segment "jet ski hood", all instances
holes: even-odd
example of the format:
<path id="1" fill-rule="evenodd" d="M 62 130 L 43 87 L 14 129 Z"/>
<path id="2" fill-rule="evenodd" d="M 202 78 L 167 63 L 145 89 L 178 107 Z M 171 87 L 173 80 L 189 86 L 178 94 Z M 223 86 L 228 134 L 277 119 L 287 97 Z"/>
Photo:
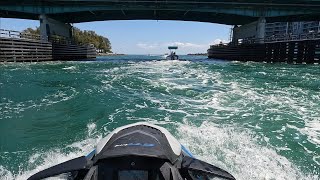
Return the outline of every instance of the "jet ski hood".
<path id="1" fill-rule="evenodd" d="M 116 129 L 103 139 L 100 142 L 97 146 L 96 153 L 97 154 L 94 159 L 94 162 L 104 159 L 117 157 L 134 156 L 153 157 L 155 158 L 166 159 L 173 163 L 178 159 L 181 154 L 181 146 L 179 142 L 165 129 L 159 126 L 153 125 L 144 122 L 140 122 L 120 127 Z"/>
<path id="2" fill-rule="evenodd" d="M 101 140 L 96 149 L 86 156 L 82 156 L 65 162 L 39 172 L 31 176 L 28 180 L 37 180 L 66 173 L 71 180 L 129 180 L 133 179 L 150 180 L 156 179 L 167 180 L 188 180 L 209 179 L 213 177 L 217 177 L 222 179 L 235 180 L 233 176 L 226 171 L 217 167 L 200 160 L 194 158 L 191 153 L 186 150 L 167 130 L 162 127 L 143 122 L 139 122 L 117 128 L 107 136 Z"/>

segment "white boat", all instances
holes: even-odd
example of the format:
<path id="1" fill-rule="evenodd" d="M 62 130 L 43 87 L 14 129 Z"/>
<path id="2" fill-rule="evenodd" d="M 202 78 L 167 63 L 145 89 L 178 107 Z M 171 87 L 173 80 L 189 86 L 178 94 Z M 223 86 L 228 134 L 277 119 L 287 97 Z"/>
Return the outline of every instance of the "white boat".
<path id="1" fill-rule="evenodd" d="M 178 49 L 178 46 L 169 46 L 168 49 L 170 50 L 170 54 L 165 58 L 168 60 L 178 60 L 179 58 L 178 54 L 177 56 L 175 50 Z"/>

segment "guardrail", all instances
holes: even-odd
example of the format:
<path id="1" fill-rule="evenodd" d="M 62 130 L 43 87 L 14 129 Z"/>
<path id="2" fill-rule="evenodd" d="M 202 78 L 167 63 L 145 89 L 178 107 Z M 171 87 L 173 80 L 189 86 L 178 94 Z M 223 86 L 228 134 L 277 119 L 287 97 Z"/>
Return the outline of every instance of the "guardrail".
<path id="1" fill-rule="evenodd" d="M 291 41 L 308 40 L 315 40 L 320 39 L 320 32 L 316 33 L 309 33 L 297 35 L 286 34 L 282 35 L 275 35 L 267 37 L 264 40 L 264 42 L 276 42 L 287 41 Z"/>
<path id="2" fill-rule="evenodd" d="M 297 35 L 286 34 L 282 35 L 275 35 L 264 38 L 253 38 L 239 39 L 238 41 L 234 42 L 225 43 L 221 43 L 214 45 L 210 45 L 213 47 L 225 46 L 234 45 L 249 44 L 266 43 L 285 42 L 296 41 L 315 40 L 320 40 L 320 32 L 316 33 L 309 33 Z"/>
<path id="3" fill-rule="evenodd" d="M 45 38 L 41 38 L 41 36 L 37 34 L 25 33 L 18 31 L 2 29 L 0 29 L 0 37 L 13 38 L 21 39 L 36 40 L 48 40 Z"/>
<path id="4" fill-rule="evenodd" d="M 44 38 L 37 34 L 25 33 L 18 31 L 2 29 L 0 29 L 0 37 L 13 38 L 21 39 L 34 40 L 41 40 L 48 41 L 53 43 L 64 44 L 71 44 L 89 46 L 93 46 L 90 44 L 86 44 L 80 43 L 73 39 L 69 39 L 62 36 L 54 35 Z"/>

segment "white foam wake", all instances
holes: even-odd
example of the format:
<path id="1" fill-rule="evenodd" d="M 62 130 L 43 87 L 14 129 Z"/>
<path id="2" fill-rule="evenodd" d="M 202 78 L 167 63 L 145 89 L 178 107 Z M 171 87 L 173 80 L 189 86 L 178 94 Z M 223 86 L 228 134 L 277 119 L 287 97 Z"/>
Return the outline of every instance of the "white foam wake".
<path id="1" fill-rule="evenodd" d="M 297 167 L 286 158 L 280 155 L 271 147 L 259 145 L 257 138 L 249 132 L 240 132 L 234 128 L 230 127 L 220 127 L 217 125 L 210 122 L 204 122 L 198 127 L 191 125 L 180 125 L 178 129 L 181 143 L 185 145 L 199 158 L 227 170 L 231 173 L 238 179 L 242 180 L 255 179 L 259 179 L 263 180 L 268 179 L 295 180 L 294 179 L 300 180 L 303 179 L 314 180 L 320 177 L 317 175 L 306 175 L 300 171 Z"/>
<path id="2" fill-rule="evenodd" d="M 287 180 L 302 179 L 315 180 L 320 177 L 317 175 L 306 175 L 300 171 L 297 167 L 284 157 L 276 153 L 276 151 L 270 147 L 259 145 L 257 138 L 249 132 L 242 132 L 232 127 L 222 127 L 210 122 L 204 122 L 198 127 L 192 125 L 176 123 L 179 141 L 187 147 L 199 158 L 227 170 L 240 180 L 245 179 L 280 179 Z M 102 137 L 97 135 L 94 137 L 89 137 L 84 140 L 70 144 L 67 148 L 72 149 L 73 152 L 65 153 L 63 149 L 53 149 L 46 152 L 37 152 L 31 156 L 30 155 L 27 167 L 32 168 L 17 173 L 13 173 L 9 171 L 4 167 L 0 165 L 0 179 L 7 180 L 25 180 L 33 174 L 39 171 L 57 164 L 90 152 Z M 93 122 L 88 125 L 88 134 L 95 134 L 96 126 Z"/>
<path id="3" fill-rule="evenodd" d="M 101 137 L 102 136 L 96 135 L 94 137 L 91 135 L 95 134 L 96 128 L 96 124 L 92 123 L 87 124 L 89 137 L 86 139 L 81 141 L 75 142 L 69 145 L 62 149 L 55 148 L 48 151 L 44 152 L 39 151 L 30 156 L 26 166 L 28 167 L 23 170 L 21 169 L 17 173 L 7 170 L 4 166 L 0 165 L 0 180 L 25 180 L 34 174 L 40 171 L 50 167 L 66 161 L 77 157 L 85 155 L 92 151 L 97 143 L 100 141 Z M 55 177 L 50 179 L 67 179 L 63 177 Z M 69 149 L 69 152 L 66 152 L 66 149 Z"/>

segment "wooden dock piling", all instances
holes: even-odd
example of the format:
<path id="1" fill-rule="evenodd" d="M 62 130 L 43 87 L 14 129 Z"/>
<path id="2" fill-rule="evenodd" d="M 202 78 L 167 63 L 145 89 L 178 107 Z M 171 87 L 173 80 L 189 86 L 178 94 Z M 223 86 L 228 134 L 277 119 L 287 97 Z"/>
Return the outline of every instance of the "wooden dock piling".
<path id="1" fill-rule="evenodd" d="M 39 61 L 48 61 L 52 60 L 52 47 L 51 43 L 35 40 L 22 39 L 14 38 L 0 37 L 0 61 L 16 62 Z"/>

